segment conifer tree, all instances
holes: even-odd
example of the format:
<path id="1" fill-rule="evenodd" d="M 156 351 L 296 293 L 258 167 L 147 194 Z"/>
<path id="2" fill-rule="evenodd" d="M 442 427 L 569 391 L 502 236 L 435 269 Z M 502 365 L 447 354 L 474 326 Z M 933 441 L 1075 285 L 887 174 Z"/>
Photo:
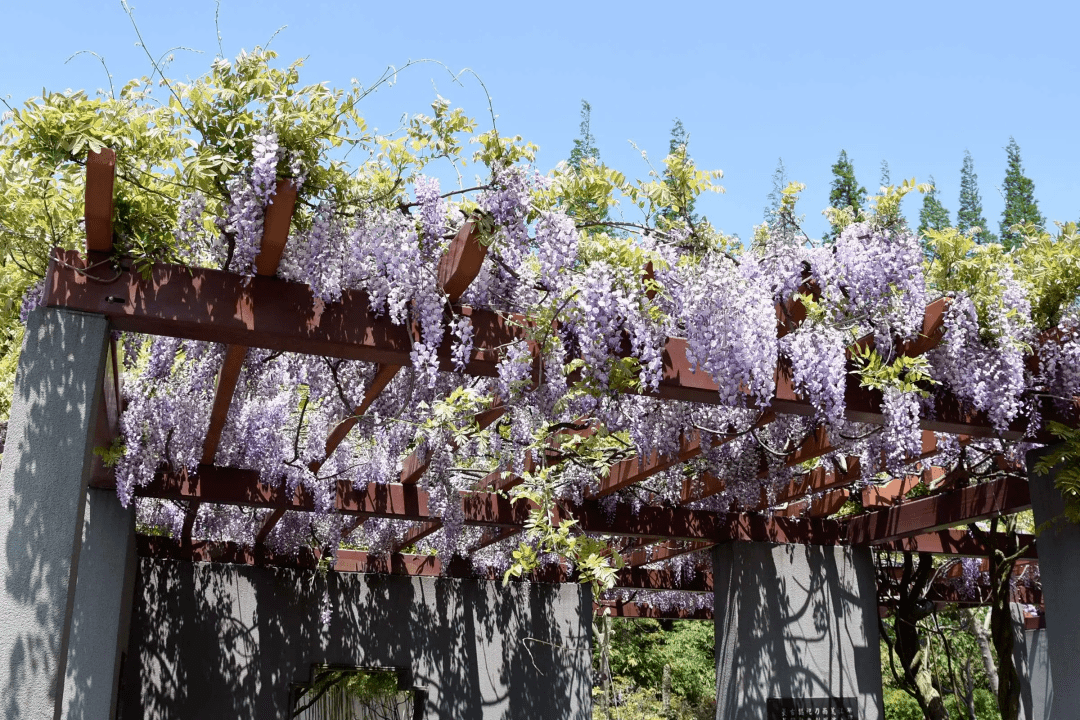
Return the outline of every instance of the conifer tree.
<path id="1" fill-rule="evenodd" d="M 1013 225 L 1030 223 L 1041 227 L 1046 223 L 1039 211 L 1034 195 L 1034 182 L 1023 174 L 1019 146 L 1011 136 L 1007 148 L 1007 169 L 1003 186 L 1005 205 L 1000 226 L 1001 243 L 1009 250 L 1023 242 L 1020 233 L 1012 230 Z"/>
<path id="2" fill-rule="evenodd" d="M 884 158 L 881 162 L 881 178 L 880 185 L 883 187 L 887 187 L 892 185 L 889 164 Z"/>
<path id="3" fill-rule="evenodd" d="M 580 137 L 576 138 L 567 163 L 576 170 L 580 170 L 584 159 L 590 158 L 596 162 L 600 159 L 599 152 L 596 146 L 595 139 L 591 132 L 590 126 L 591 116 L 591 106 L 586 100 L 582 99 L 581 104 L 581 121 L 579 127 Z"/>
<path id="4" fill-rule="evenodd" d="M 924 195 L 922 207 L 920 211 L 918 231 L 920 236 L 924 236 L 927 230 L 943 230 L 950 226 L 950 220 L 948 211 L 941 203 L 933 176 L 930 179 L 931 190 Z"/>
<path id="5" fill-rule="evenodd" d="M 772 177 L 772 189 L 767 197 L 768 203 L 764 210 L 764 214 L 763 218 L 765 222 L 772 223 L 780 209 L 783 196 L 783 191 L 787 186 L 789 182 L 783 162 L 782 158 L 779 158 L 777 166 Z"/>
<path id="6" fill-rule="evenodd" d="M 668 208 L 660 213 L 671 221 L 677 216 L 689 222 L 693 226 L 699 222 L 699 218 L 695 212 L 695 199 L 677 184 L 669 170 L 665 170 L 664 181 L 671 190 L 674 202 L 679 208 L 677 212 Z M 677 162 L 684 164 L 691 162 L 688 152 L 689 137 L 680 119 L 676 118 L 672 127 L 668 153 Z"/>
<path id="7" fill-rule="evenodd" d="M 857 215 L 865 204 L 867 195 L 866 189 L 858 184 L 854 174 L 853 164 L 849 159 L 845 150 L 841 150 L 837 161 L 831 168 L 834 176 L 829 197 L 831 207 L 840 210 L 850 208 Z M 833 240 L 838 236 L 840 228 L 833 223 L 825 239 Z"/>
<path id="8" fill-rule="evenodd" d="M 799 236 L 806 238 L 800 226 L 801 218 L 795 216 L 791 205 L 784 209 L 784 190 L 791 184 L 781 157 L 772 178 L 772 190 L 767 197 L 769 202 L 764 211 L 764 221 L 769 225 L 770 233 L 773 237 L 795 238 Z"/>
<path id="9" fill-rule="evenodd" d="M 581 174 L 584 165 L 600 165 L 600 155 L 595 138 L 591 132 L 591 105 L 583 98 L 581 105 L 579 137 L 575 139 L 567 163 L 576 173 Z M 592 199 L 576 198 L 567 203 L 565 211 L 579 222 L 601 223 L 608 220 L 608 204 Z M 597 233 L 605 230 L 601 227 L 591 227 L 587 232 Z"/>
<path id="10" fill-rule="evenodd" d="M 961 171 L 961 187 L 956 227 L 962 232 L 967 232 L 976 226 L 981 230 L 977 237 L 978 242 L 983 243 L 997 242 L 996 236 L 989 231 L 987 222 L 984 216 L 972 157 L 969 151 L 965 150 L 964 160 Z"/>

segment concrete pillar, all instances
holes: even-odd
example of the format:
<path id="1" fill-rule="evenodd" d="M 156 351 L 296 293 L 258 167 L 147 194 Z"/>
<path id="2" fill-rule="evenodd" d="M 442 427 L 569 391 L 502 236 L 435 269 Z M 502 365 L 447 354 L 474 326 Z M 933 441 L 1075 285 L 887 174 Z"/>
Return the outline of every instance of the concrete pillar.
<path id="1" fill-rule="evenodd" d="M 116 717 L 121 666 L 126 655 L 136 573 L 135 517 L 134 505 L 123 509 L 114 490 L 90 489 L 87 493 L 74 605 L 72 613 L 63 698 L 65 720 L 90 720 Z"/>
<path id="2" fill-rule="evenodd" d="M 313 665 L 393 668 L 418 694 L 419 717 L 429 720 L 505 720 L 509 718 L 541 718 L 545 720 L 588 720 L 591 716 L 591 592 L 577 584 L 502 583 L 440 578 L 314 572 L 277 568 L 140 558 L 121 715 L 126 720 L 162 720 L 206 718 L 289 719 L 292 685 L 309 682 Z M 327 596 L 333 611 L 325 626 L 319 614 Z"/>
<path id="3" fill-rule="evenodd" d="M 1075 562 L 1080 555 L 1080 526 L 1064 518 L 1064 499 L 1054 486 L 1056 470 L 1047 475 L 1037 475 L 1033 467 L 1046 450 L 1028 452 L 1027 462 L 1032 504 L 1036 526 L 1039 530 L 1038 547 L 1041 584 L 1046 611 L 1046 631 L 1041 635 L 1049 664 L 1049 681 L 1044 685 L 1050 693 L 1044 713 L 1047 718 L 1080 718 L 1080 684 L 1076 680 L 1080 665 L 1080 576 Z"/>
<path id="4" fill-rule="evenodd" d="M 1020 720 L 1052 720 L 1051 711 L 1053 704 L 1053 684 L 1051 679 L 1047 646 L 1048 634 L 1045 627 L 1030 629 L 1026 629 L 1022 606 L 1014 603 L 1012 609 L 1016 639 L 1014 646 L 1013 659 L 1021 682 L 1021 707 Z"/>
<path id="5" fill-rule="evenodd" d="M 64 694 L 68 672 L 80 551 L 83 545 L 86 493 L 93 457 L 93 423 L 102 399 L 102 381 L 105 365 L 108 324 L 105 317 L 55 309 L 42 309 L 31 313 L 18 366 L 0 478 L 0 708 L 8 718 L 61 718 L 65 707 Z M 93 657 L 80 656 L 79 667 L 116 662 L 105 649 Z M 102 578 L 98 582 L 106 585 L 113 578 Z M 94 681 L 95 692 L 105 684 Z"/>
<path id="6" fill-rule="evenodd" d="M 784 716 L 782 710 L 845 707 L 859 720 L 883 720 L 883 710 L 876 588 L 872 559 L 868 548 L 780 545 L 768 543 L 731 543 L 717 546 L 713 555 L 714 574 L 718 720 L 767 720 Z"/>

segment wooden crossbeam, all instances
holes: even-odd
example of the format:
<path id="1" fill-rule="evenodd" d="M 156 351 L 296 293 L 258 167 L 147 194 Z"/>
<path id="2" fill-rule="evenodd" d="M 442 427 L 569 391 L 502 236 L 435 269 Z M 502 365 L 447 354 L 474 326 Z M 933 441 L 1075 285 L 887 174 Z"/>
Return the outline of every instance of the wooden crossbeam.
<path id="1" fill-rule="evenodd" d="M 398 365 L 410 364 L 411 330 L 372 314 L 363 291 L 344 291 L 341 301 L 316 309 L 310 287 L 273 278 L 243 278 L 229 272 L 155 264 L 147 279 L 133 269 L 123 270 L 112 284 L 90 282 L 79 270 L 88 263 L 75 252 L 56 250 L 47 275 L 45 305 L 107 315 L 116 329 Z M 663 354 L 663 375 L 657 397 L 713 404 L 721 403 L 717 386 L 706 374 L 695 369 L 686 357 L 686 340 L 668 337 Z M 488 311 L 462 307 L 459 312 L 469 316 L 476 331 L 474 354 L 465 368 L 469 374 L 494 377 L 498 375 L 498 348 L 526 337 L 517 320 Z M 996 436 L 986 416 L 964 410 L 959 402 L 944 395 L 921 422 L 923 429 L 958 434 Z M 853 421 L 884 424 L 880 393 L 850 384 L 847 393 L 847 417 Z M 793 391 L 789 377 L 781 371 L 771 409 L 776 412 L 809 415 L 816 411 L 810 402 Z M 445 369 L 454 369 L 450 342 L 444 341 L 436 353 Z M 1027 428 L 1019 421 L 1003 435 L 1007 439 L 1019 439 Z M 1050 402 L 1042 405 L 1043 418 L 1060 418 Z"/>
<path id="2" fill-rule="evenodd" d="M 991 482 L 950 491 L 934 496 L 907 502 L 898 506 L 857 516 L 850 521 L 848 528 L 848 539 L 851 545 L 875 545 L 995 517 L 1019 512 L 1030 508 L 1030 496 L 1026 479 L 1008 476 Z"/>
<path id="3" fill-rule="evenodd" d="M 439 287 L 451 303 L 457 302 L 479 272 L 487 253 L 487 247 L 479 241 L 479 230 L 475 222 L 467 221 L 459 230 L 441 258 L 437 268 Z M 325 445 L 324 459 L 311 462 L 309 467 L 315 474 L 334 452 L 363 415 L 404 366 L 380 363 L 363 399 L 350 415 L 337 424 L 329 434 Z M 262 544 L 286 511 L 279 508 L 269 515 L 257 534 L 256 542 Z M 351 521 L 343 530 L 342 537 L 346 537 L 357 528 L 363 519 Z M 414 480 L 420 476 L 413 470 Z"/>
<path id="4" fill-rule="evenodd" d="M 681 608 L 662 610 L 648 604 L 632 601 L 603 600 L 593 604 L 594 615 L 607 615 L 613 617 L 636 619 L 646 618 L 655 619 L 708 620 L 714 620 L 712 608 L 704 608 L 691 611 Z"/>
<path id="5" fill-rule="evenodd" d="M 665 560 L 682 555 L 700 551 L 711 547 L 713 543 L 705 542 L 697 542 L 681 543 L 670 541 L 666 541 L 653 545 L 647 545 L 636 547 L 628 552 L 623 553 L 623 559 L 626 566 L 631 567 L 637 567 Z"/>
<path id="6" fill-rule="evenodd" d="M 629 567 L 618 571 L 615 576 L 615 588 L 622 589 L 673 590 L 689 592 L 713 592 L 713 574 L 711 570 L 698 570 L 692 579 L 680 578 L 670 569 L 651 570 L 638 567 Z"/>
<path id="7" fill-rule="evenodd" d="M 678 507 L 643 507 L 635 514 L 624 504 L 610 515 L 593 500 L 569 508 L 582 531 L 618 536 L 712 541 L 749 541 L 808 544 L 838 544 L 844 540 L 841 524 L 827 520 L 782 518 L 707 512 Z M 137 496 L 180 501 L 198 501 L 258 508 L 315 511 L 314 494 L 300 486 L 290 495 L 282 485 L 264 485 L 254 471 L 200 465 L 196 473 L 161 472 L 153 482 L 136 490 Z M 428 492 L 414 485 L 368 483 L 361 491 L 342 479 L 337 484 L 332 511 L 346 515 L 360 515 L 418 522 L 437 519 L 428 509 Z M 463 492 L 459 494 L 465 524 L 480 527 L 521 529 L 528 517 L 531 506 L 524 500 L 513 502 L 496 492 Z"/>
<path id="8" fill-rule="evenodd" d="M 277 182 L 274 198 L 265 211 L 260 249 L 255 259 L 256 275 L 263 277 L 270 277 L 276 274 L 288 237 L 298 192 L 296 184 L 290 179 L 280 178 Z M 213 464 L 227 419 L 231 404 L 248 349 L 240 345 L 229 345 L 226 349 L 221 369 L 218 376 L 201 460 L 202 464 Z M 190 502 L 186 512 L 182 532 L 182 539 L 185 544 L 190 544 L 192 531 L 198 514 L 200 502 Z"/>
<path id="9" fill-rule="evenodd" d="M 964 529 L 955 528 L 900 538 L 895 540 L 876 544 L 879 549 L 897 551 L 928 552 L 939 555 L 969 557 L 987 557 L 992 551 L 992 547 L 1005 547 L 1004 538 L 999 537 L 991 542 L 989 548 Z M 1022 534 L 1018 538 L 1018 546 L 1028 548 L 1020 557 L 1029 559 L 1038 557 L 1035 536 Z"/>
<path id="10" fill-rule="evenodd" d="M 846 472 L 835 472 L 823 471 L 819 473 L 812 472 L 804 476 L 776 494 L 775 500 L 771 503 L 765 497 L 753 510 L 763 511 L 772 504 L 790 503 L 816 493 L 820 493 L 849 485 L 861 479 L 861 471 L 858 458 L 848 456 Z M 936 434 L 923 430 L 921 453 L 910 461 L 925 460 L 938 454 L 938 444 Z M 970 438 L 963 437 L 964 442 Z M 832 451 L 831 445 L 827 451 Z"/>

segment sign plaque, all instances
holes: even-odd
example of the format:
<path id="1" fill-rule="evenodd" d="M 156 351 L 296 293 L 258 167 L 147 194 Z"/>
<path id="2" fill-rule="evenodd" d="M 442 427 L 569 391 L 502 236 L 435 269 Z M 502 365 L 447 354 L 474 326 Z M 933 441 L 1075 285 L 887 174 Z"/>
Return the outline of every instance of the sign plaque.
<path id="1" fill-rule="evenodd" d="M 767 703 L 767 720 L 858 720 L 856 698 L 845 697 L 841 698 L 768 698 Z"/>

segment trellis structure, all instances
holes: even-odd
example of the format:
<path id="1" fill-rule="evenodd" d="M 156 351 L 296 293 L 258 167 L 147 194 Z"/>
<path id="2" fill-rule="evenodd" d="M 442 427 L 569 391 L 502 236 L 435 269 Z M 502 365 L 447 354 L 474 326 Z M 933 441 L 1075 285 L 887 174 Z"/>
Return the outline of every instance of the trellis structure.
<path id="1" fill-rule="evenodd" d="M 87 167 L 85 254 L 57 250 L 49 266 L 44 305 L 106 315 L 112 329 L 223 343 L 228 347 L 218 381 L 201 463 L 196 473 L 162 471 L 153 484 L 137 489 L 137 496 L 186 502 L 189 509 L 179 550 L 191 558 L 238 557 L 236 549 L 195 548 L 190 533 L 200 504 L 213 503 L 273 510 L 258 536 L 260 543 L 286 511 L 314 511 L 314 499 L 301 485 L 290 495 L 279 484 L 263 483 L 255 472 L 212 465 L 247 347 L 254 347 L 378 363 L 378 370 L 361 404 L 330 433 L 325 444 L 328 458 L 387 384 L 406 365 L 418 328 L 405 328 L 370 313 L 363 292 L 346 292 L 338 304 L 317 303 L 309 286 L 273 278 L 286 243 L 297 192 L 290 180 L 280 180 L 275 202 L 269 206 L 255 278 L 204 268 L 156 265 L 146 277 L 132 266 L 102 281 L 94 269 L 112 250 L 112 191 L 115 156 L 106 150 L 91 154 Z M 631 539 L 623 548 L 632 574 L 634 568 L 722 542 L 743 541 L 865 546 L 926 551 L 945 555 L 985 556 L 992 550 L 962 532 L 943 530 L 1031 508 L 1026 481 L 1011 477 L 965 488 L 960 477 L 945 477 L 935 468 L 937 495 L 903 502 L 915 478 L 860 490 L 872 510 L 839 520 L 829 518 L 846 501 L 859 474 L 858 458 L 850 458 L 847 468 L 815 469 L 756 506 L 725 514 L 678 507 L 646 507 L 633 514 L 622 508 L 609 517 L 595 501 L 702 453 L 699 432 L 688 428 L 675 456 L 636 457 L 616 463 L 600 479 L 594 498 L 576 506 L 564 506 L 583 531 Z M 429 513 L 427 493 L 416 485 L 428 466 L 413 455 L 403 461 L 399 484 L 374 485 L 358 492 L 346 479 L 338 482 L 333 509 L 359 523 L 370 516 L 412 521 L 416 525 L 398 550 L 439 529 L 439 518 Z M 473 491 L 460 493 L 465 523 L 489 530 L 481 546 L 520 531 L 530 510 L 523 501 L 514 505 L 502 492 L 517 483 L 510 473 L 494 472 Z M 716 383 L 690 366 L 683 339 L 667 338 L 658 398 L 718 404 Z M 490 311 L 458 306 L 454 310 L 470 318 L 476 331 L 475 350 L 466 367 L 468 375 L 495 376 L 499 347 L 525 336 L 512 319 Z M 464 225 L 439 264 L 439 283 L 451 303 L 457 303 L 480 268 L 486 253 L 473 223 Z M 922 418 L 924 461 L 937 453 L 936 431 L 967 438 L 997 436 L 986 418 L 947 398 Z M 762 427 L 781 413 L 810 414 L 814 408 L 793 389 L 788 369 L 777 367 L 776 396 L 757 424 Z M 853 377 L 845 394 L 848 420 L 878 424 L 883 422 L 880 393 L 863 387 Z M 946 299 L 927 306 L 920 338 L 899 347 L 901 353 L 920 356 L 941 341 Z M 383 564 L 340 558 L 339 567 L 431 573 L 430 566 L 407 556 L 395 556 Z M 789 467 L 835 451 L 822 426 L 787 457 Z M 707 474 L 684 483 L 684 503 L 724 490 L 724 480 Z M 777 309 L 779 335 L 803 318 L 803 308 L 796 302 Z M 688 587 L 654 574 L 648 584 L 618 584 L 627 587 L 705 591 L 708 587 Z M 497 406 L 476 417 L 482 429 L 498 419 L 506 409 Z M 274 561 L 260 546 L 241 554 L 247 562 Z M 119 404 L 116 359 L 108 382 L 114 406 Z M 1050 403 L 1043 404 L 1043 417 L 1068 421 Z M 167 553 L 161 542 L 142 545 L 150 554 Z M 99 470 L 94 486 L 109 487 L 109 473 Z M 449 341 L 439 351 L 445 369 L 450 369 Z M 1004 439 L 1020 439 L 1026 430 L 1017 423 Z M 1051 443 L 1055 439 L 1040 428 L 1033 439 Z M 443 567 L 439 572 L 469 574 L 466 568 Z"/>
<path id="2" fill-rule="evenodd" d="M 155 265 L 146 274 L 129 265 L 103 271 L 112 254 L 112 191 L 115 156 L 107 150 L 91 154 L 87 167 L 85 253 L 55 250 L 50 263 L 43 296 L 45 306 L 105 316 L 111 329 L 226 344 L 200 465 L 194 473 L 162 469 L 152 483 L 136 489 L 136 496 L 186 503 L 186 518 L 180 538 L 140 537 L 137 550 L 142 557 L 314 569 L 321 564 L 317 549 L 286 556 L 264 546 L 268 535 L 288 512 L 313 512 L 316 498 L 301 484 L 291 493 L 281 483 L 266 482 L 254 471 L 213 464 L 248 347 L 378 363 L 362 402 L 326 436 L 324 460 L 310 463 L 316 472 L 409 359 L 420 330 L 374 316 L 362 291 L 345 291 L 338 303 L 317 302 L 309 286 L 273 277 L 286 245 L 297 192 L 289 180 L 279 181 L 275 202 L 268 207 L 264 235 L 253 278 L 205 268 Z M 957 527 L 1031 508 L 1028 481 L 1016 475 L 970 486 L 964 474 L 931 467 L 922 480 L 936 489 L 928 498 L 903 499 L 919 478 L 898 478 L 884 485 L 852 489 L 860 474 L 857 458 L 849 458 L 846 465 L 814 469 L 756 504 L 721 513 L 688 506 L 725 488 L 725 479 L 705 474 L 685 481 L 681 504 L 604 507 L 601 499 L 702 454 L 700 431 L 687 428 L 674 455 L 649 454 L 619 461 L 597 479 L 599 489 L 579 503 L 561 502 L 558 512 L 574 518 L 580 531 L 610 537 L 626 562 L 614 581 L 616 589 L 715 592 L 713 572 L 703 569 L 690 579 L 664 568 L 661 561 L 732 542 L 864 547 L 988 558 L 1001 539 L 979 540 Z M 431 510 L 429 493 L 417 483 L 428 468 L 425 459 L 414 454 L 403 461 L 398 482 L 360 487 L 339 479 L 333 494 L 333 511 L 347 517 L 345 536 L 369 517 L 413 522 L 413 529 L 386 555 L 341 549 L 332 560 L 335 571 L 411 576 L 476 577 L 476 569 L 463 557 L 445 563 L 432 556 L 402 554 L 402 549 L 441 529 L 441 517 Z M 487 253 L 475 224 L 465 223 L 438 266 L 439 285 L 456 312 L 469 318 L 475 331 L 474 349 L 464 368 L 467 375 L 496 377 L 500 347 L 527 338 L 520 319 L 459 304 Z M 521 479 L 500 468 L 457 497 L 465 524 L 486 530 L 474 550 L 522 532 L 530 512 L 529 504 L 506 495 Z M 938 450 L 937 433 L 957 434 L 961 440 L 999 436 L 988 419 L 944 392 L 921 420 L 922 459 L 929 466 Z M 686 340 L 670 337 L 663 346 L 663 378 L 654 394 L 661 399 L 719 404 L 718 385 L 688 361 Z M 253 548 L 193 539 L 196 516 L 206 503 L 268 510 Z M 762 428 L 781 414 L 814 415 L 814 407 L 794 389 L 790 369 L 782 363 L 776 369 L 776 394 L 756 423 Z M 846 418 L 860 423 L 883 424 L 882 395 L 849 376 L 846 392 Z M 114 344 L 96 436 L 104 446 L 115 435 L 122 400 Z M 910 356 L 925 354 L 941 341 L 947 301 L 942 298 L 926 307 L 921 335 L 897 349 Z M 594 607 L 616 616 L 711 618 L 709 610 L 661 610 L 639 602 L 598 599 Z M 784 460 L 789 467 L 836 452 L 824 426 L 813 432 Z M 777 334 L 784 335 L 806 315 L 799 302 L 777 306 Z M 935 602 L 981 602 L 960 594 L 942 577 L 927 596 Z M 1054 441 L 1040 426 L 1032 436 L 1018 421 L 1003 434 L 1004 439 Z M 539 571 L 533 579 L 550 582 L 574 581 L 574 576 L 556 565 Z M 857 491 L 867 512 L 838 519 L 835 512 Z M 481 429 L 495 423 L 507 408 L 497 404 L 474 418 Z M 1014 601 L 1041 606 L 1039 590 L 1018 585 Z M 91 484 L 98 488 L 116 487 L 108 469 L 98 463 Z M 1049 401 L 1041 403 L 1042 418 L 1076 424 Z M 448 340 L 437 351 L 444 370 L 453 368 Z M 1033 538 L 1024 538 L 1026 564 L 1036 563 Z M 534 352 L 533 378 L 542 373 L 540 355 Z M 879 585 L 882 603 L 889 601 L 889 582 Z M 561 461 L 556 442 L 544 460 Z M 852 347 L 852 352 L 873 342 L 869 336 Z M 559 432 L 590 433 L 586 425 Z"/>

